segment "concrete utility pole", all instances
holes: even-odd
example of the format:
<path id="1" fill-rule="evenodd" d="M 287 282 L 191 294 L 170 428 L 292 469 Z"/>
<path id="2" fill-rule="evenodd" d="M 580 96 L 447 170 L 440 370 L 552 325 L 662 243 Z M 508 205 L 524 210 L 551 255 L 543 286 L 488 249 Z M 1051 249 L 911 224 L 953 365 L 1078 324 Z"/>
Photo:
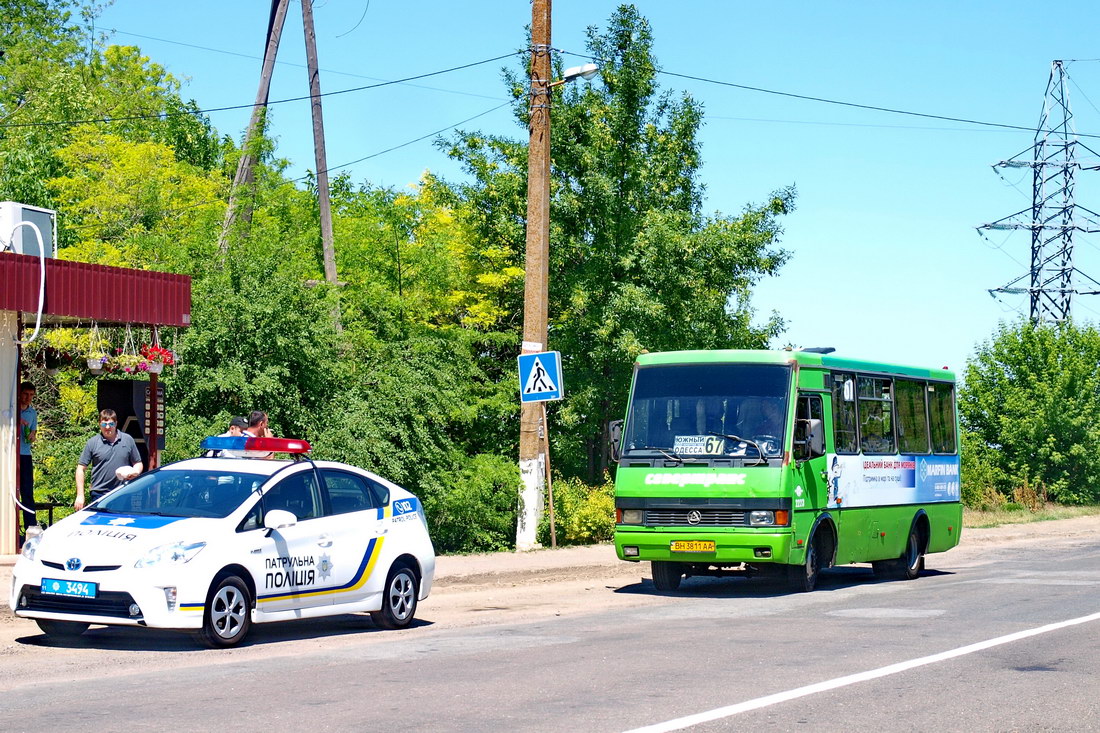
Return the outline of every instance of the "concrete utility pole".
<path id="1" fill-rule="evenodd" d="M 272 0 L 266 46 L 257 94 L 234 180 L 231 187 L 228 206 L 218 244 L 220 253 L 224 255 L 228 247 L 228 239 L 239 217 L 250 222 L 252 213 L 252 205 L 251 200 L 246 204 L 243 213 L 238 211 L 238 194 L 241 186 L 252 184 L 254 180 L 253 171 L 255 159 L 251 152 L 251 145 L 255 137 L 261 115 L 265 112 L 269 97 L 270 83 L 288 6 L 290 0 Z"/>
<path id="2" fill-rule="evenodd" d="M 532 0 L 530 101 L 528 179 L 528 203 L 526 241 L 524 316 L 522 352 L 533 353 L 546 350 L 547 330 L 549 235 L 549 188 L 550 166 L 551 0 Z M 516 542 L 517 551 L 530 550 L 537 546 L 537 526 L 542 513 L 546 466 L 542 459 L 539 434 L 542 405 L 524 402 L 521 407 L 519 461 L 522 483 Z"/>
<path id="3" fill-rule="evenodd" d="M 333 285 L 337 284 L 337 275 L 334 250 L 333 232 L 322 109 L 322 105 L 315 35 L 311 4 L 308 0 L 301 1 L 310 92 L 316 167 L 316 181 L 318 193 L 324 269 L 326 282 Z"/>

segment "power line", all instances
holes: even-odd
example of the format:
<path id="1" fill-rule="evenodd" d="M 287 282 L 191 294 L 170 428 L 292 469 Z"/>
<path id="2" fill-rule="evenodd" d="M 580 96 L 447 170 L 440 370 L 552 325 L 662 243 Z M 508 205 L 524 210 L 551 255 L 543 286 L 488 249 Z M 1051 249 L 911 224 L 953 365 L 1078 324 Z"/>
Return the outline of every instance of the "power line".
<path id="1" fill-rule="evenodd" d="M 1016 125 L 926 113 L 887 107 L 851 102 L 758 87 L 704 77 L 661 70 L 656 70 L 657 74 L 733 88 L 778 96 L 853 108 L 924 118 L 1012 130 L 1027 131 L 1032 133 L 1044 131 L 1035 127 Z M 609 63 L 608 59 L 598 59 L 588 54 L 581 54 L 560 49 L 554 49 L 561 53 L 575 57 L 592 59 L 598 62 Z M 1100 134 L 1075 133 L 1080 137 L 1100 139 Z"/>
<path id="2" fill-rule="evenodd" d="M 508 101 L 465 119 L 401 144 L 376 152 L 355 160 L 329 167 L 326 171 L 350 166 L 421 141 L 430 137 L 433 137 L 461 125 L 489 114 L 497 110 L 512 104 L 512 100 Z M 309 174 L 292 180 L 297 181 L 304 180 Z"/>
<path id="3" fill-rule="evenodd" d="M 251 109 L 257 106 L 266 106 L 314 99 L 314 94 L 269 101 L 267 105 L 247 104 L 195 110 L 104 118 L 17 123 L 0 123 L 0 129 L 9 128 L 38 127 L 69 125 L 94 124 L 154 119 L 161 120 L 176 116 L 206 114 L 217 112 L 242 109 Z M 374 84 L 322 93 L 315 96 L 320 97 L 333 96 L 383 87 L 452 72 L 490 63 L 517 55 L 525 51 L 515 51 L 499 56 L 441 70 Z"/>
<path id="4" fill-rule="evenodd" d="M 933 127 L 914 125 L 894 125 L 867 123 L 856 123 L 825 121 L 753 118 L 713 115 L 709 114 L 705 117 L 708 121 L 715 120 L 754 122 L 773 124 L 791 124 L 829 126 L 886 129 L 895 129 L 937 131 L 953 131 L 973 133 L 978 132 L 1015 132 L 1006 130 L 965 128 L 959 127 Z"/>
<path id="5" fill-rule="evenodd" d="M 228 50 L 157 37 L 116 29 L 110 29 L 111 33 L 124 35 L 189 48 L 258 61 L 262 61 L 262 57 Z M 453 94 L 490 99 L 495 99 L 499 97 L 468 92 L 441 88 L 422 85 L 408 84 L 412 87 Z M 333 74 L 375 81 L 388 81 L 381 78 L 347 71 L 325 68 L 319 70 L 327 74 Z M 276 60 L 275 65 L 302 68 L 306 68 L 306 65 L 288 61 L 280 61 Z"/>
<path id="6" fill-rule="evenodd" d="M 369 10 L 370 4 L 370 0 L 367 0 L 365 7 L 362 14 L 360 18 L 357 22 L 352 28 L 345 32 L 336 36 L 336 38 L 340 38 L 349 34 L 358 28 L 361 24 L 365 18 Z"/>

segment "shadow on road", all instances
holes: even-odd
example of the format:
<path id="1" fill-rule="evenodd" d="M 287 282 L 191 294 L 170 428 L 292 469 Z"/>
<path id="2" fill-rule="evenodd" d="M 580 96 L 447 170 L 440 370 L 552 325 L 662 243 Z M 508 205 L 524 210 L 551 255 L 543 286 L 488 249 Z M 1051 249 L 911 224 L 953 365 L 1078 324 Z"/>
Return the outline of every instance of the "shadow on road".
<path id="1" fill-rule="evenodd" d="M 41 634 L 15 638 L 16 643 L 47 648 L 88 649 L 122 651 L 181 652 L 205 652 L 218 651 L 208 649 L 189 632 L 122 626 L 94 626 L 77 638 L 54 638 Z M 253 625 L 239 648 L 275 643 L 332 637 L 366 633 L 387 633 L 373 624 L 368 615 L 345 614 L 337 616 Z M 415 619 L 408 628 L 430 627 L 432 622 Z"/>
<path id="2" fill-rule="evenodd" d="M 769 573 L 749 576 L 733 576 L 721 577 L 699 576 L 684 579 L 677 591 L 657 591 L 650 578 L 614 589 L 615 593 L 642 595 L 677 596 L 700 598 L 730 598 L 737 597 L 764 598 L 799 594 L 788 587 L 783 576 Z M 904 582 L 896 580 L 882 579 L 875 576 L 869 567 L 856 567 L 846 566 L 822 571 L 814 593 L 828 592 L 857 586 Z M 920 582 L 921 578 L 954 575 L 950 572 L 926 569 L 918 579 L 908 582 Z"/>

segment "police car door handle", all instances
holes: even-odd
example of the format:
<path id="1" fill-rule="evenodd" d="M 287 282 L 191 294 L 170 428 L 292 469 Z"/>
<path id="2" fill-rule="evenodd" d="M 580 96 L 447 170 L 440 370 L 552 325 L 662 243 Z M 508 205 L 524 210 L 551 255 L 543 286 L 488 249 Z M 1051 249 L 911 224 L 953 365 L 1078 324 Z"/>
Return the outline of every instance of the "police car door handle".
<path id="1" fill-rule="evenodd" d="M 318 539 L 318 545 L 322 547 L 331 547 L 333 543 L 330 535 L 326 534 L 322 534 Z"/>

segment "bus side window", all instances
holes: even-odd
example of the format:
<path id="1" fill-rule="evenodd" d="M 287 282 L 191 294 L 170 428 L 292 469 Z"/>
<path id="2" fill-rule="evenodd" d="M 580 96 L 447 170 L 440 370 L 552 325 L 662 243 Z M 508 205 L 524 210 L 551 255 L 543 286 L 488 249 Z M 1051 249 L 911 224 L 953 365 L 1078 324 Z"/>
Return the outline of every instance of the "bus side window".
<path id="1" fill-rule="evenodd" d="M 925 399 L 925 383 L 902 379 L 895 381 L 896 391 L 896 400 L 897 422 L 899 438 L 899 451 L 904 454 L 927 454 L 929 450 L 929 435 Z"/>
<path id="2" fill-rule="evenodd" d="M 892 379 L 860 376 L 858 380 L 858 409 L 862 452 L 868 454 L 891 454 L 896 452 L 896 443 L 893 422 Z"/>
<path id="3" fill-rule="evenodd" d="M 957 452 L 953 390 L 953 385 L 941 383 L 931 383 L 928 385 L 929 409 L 931 424 L 932 448 L 934 453 L 941 454 L 953 454 Z"/>
<path id="4" fill-rule="evenodd" d="M 833 429 L 835 444 L 835 452 L 842 454 L 855 454 L 859 452 L 859 446 L 857 430 L 854 375 L 835 373 L 832 376 L 832 401 Z"/>

